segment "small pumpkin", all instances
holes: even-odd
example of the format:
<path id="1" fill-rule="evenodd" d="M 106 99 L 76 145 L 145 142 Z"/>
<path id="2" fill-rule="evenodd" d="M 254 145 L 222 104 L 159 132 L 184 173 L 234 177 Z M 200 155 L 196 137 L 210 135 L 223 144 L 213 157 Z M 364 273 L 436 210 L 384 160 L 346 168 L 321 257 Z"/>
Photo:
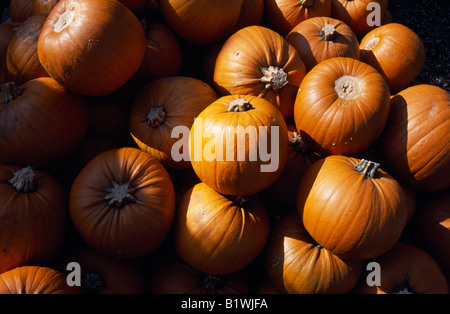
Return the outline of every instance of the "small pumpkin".
<path id="1" fill-rule="evenodd" d="M 39 14 L 34 14 L 26 20 L 18 27 L 16 29 L 14 36 L 11 38 L 7 52 L 6 58 L 8 71 L 10 74 L 12 79 L 18 84 L 22 84 L 32 79 L 40 77 L 48 77 L 48 74 L 40 63 L 37 53 L 37 45 L 40 34 L 47 17 L 47 13 L 43 13 Z"/>
<path id="2" fill-rule="evenodd" d="M 287 34 L 286 39 L 296 49 L 308 72 L 316 65 L 322 61 L 334 57 L 347 57 L 359 60 L 360 56 L 359 42 L 352 29 L 347 25 L 341 21 L 330 17 L 315 17 L 305 20 L 297 25 Z"/>
<path id="3" fill-rule="evenodd" d="M 372 258 L 385 253 L 392 248 L 399 239 L 406 225 L 408 214 L 408 205 L 404 190 L 397 180 L 380 168 L 378 163 L 367 160 L 337 155 L 333 155 L 322 159 L 310 166 L 303 176 L 300 182 L 297 197 L 297 210 L 307 231 L 317 243 L 339 257 L 350 259 L 361 259 Z"/>
<path id="4" fill-rule="evenodd" d="M 40 294 L 44 295 L 49 294 L 79 294 L 81 293 L 76 286 L 68 286 L 66 280 L 66 276 L 59 271 L 49 267 L 25 265 L 27 266 L 18 267 L 0 274 L 0 294 Z"/>
<path id="5" fill-rule="evenodd" d="M 0 88 L 0 139 L 0 161 L 9 164 L 24 166 L 30 165 L 35 166 L 47 166 L 71 153 L 82 141 L 87 131 L 86 107 L 81 97 L 68 91 L 53 79 L 49 77 L 41 77 L 27 82 L 20 86 L 12 82 L 4 84 Z"/>
<path id="6" fill-rule="evenodd" d="M 21 24 L 20 22 L 5 22 L 0 24 L 0 85 L 9 82 L 13 80 L 7 68 L 6 57 L 9 44 L 11 39 L 14 35 L 17 29 Z"/>
<path id="7" fill-rule="evenodd" d="M 191 167 L 188 151 L 183 151 L 183 148 L 187 150 L 189 137 L 185 134 L 172 134 L 176 127 L 186 127 L 188 132 L 191 127 L 196 117 L 208 106 L 215 101 L 218 97 L 215 91 L 207 84 L 198 79 L 189 77 L 168 77 L 156 79 L 147 84 L 137 95 L 132 106 L 129 119 L 129 124 L 131 136 L 140 149 L 153 155 L 159 159 L 164 165 L 170 168 L 184 168 Z M 179 160 L 173 156 L 172 150 L 179 142 L 186 144 L 179 147 L 178 153 L 186 158 Z"/>
<path id="8" fill-rule="evenodd" d="M 379 142 L 379 147 L 383 162 L 395 176 L 420 190 L 433 191 L 443 190 L 450 187 L 450 149 L 449 142 L 450 116 L 450 94 L 442 88 L 427 84 L 420 84 L 404 89 L 391 98 L 391 110 L 387 124 Z"/>
<path id="9" fill-rule="evenodd" d="M 390 250 L 384 254 L 376 258 L 366 261 L 367 264 L 373 262 L 378 263 L 379 270 L 378 275 L 380 280 L 379 285 L 369 286 L 366 280 L 370 274 L 363 275 L 361 281 L 352 293 L 361 294 L 448 294 L 448 285 L 443 272 L 435 260 L 425 251 L 411 244 L 399 242 Z"/>
<path id="10" fill-rule="evenodd" d="M 296 51 L 281 35 L 270 29 L 262 26 L 255 25 L 241 29 L 228 38 L 223 45 L 216 59 L 214 74 L 215 87 L 221 95 L 231 94 L 236 95 L 252 95 L 266 99 L 279 108 L 284 118 L 291 117 L 298 88 L 306 73 L 304 64 Z"/>
<path id="11" fill-rule="evenodd" d="M 283 293 L 296 294 L 341 294 L 348 293 L 357 283 L 362 272 L 362 260 L 346 260 L 340 258 L 316 243 L 303 226 L 298 214 L 294 211 L 283 216 L 276 224 L 270 236 L 264 258 L 264 266 L 271 282 L 277 290 Z"/>
<path id="12" fill-rule="evenodd" d="M 321 62 L 306 75 L 301 85 L 296 98 L 294 110 L 295 124 L 300 135 L 307 144 L 315 151 L 322 155 L 341 154 L 346 155 L 357 154 L 362 152 L 372 145 L 382 132 L 386 124 L 390 108 L 390 95 L 389 88 L 382 76 L 372 67 L 362 62 L 352 58 L 336 57 Z"/>
<path id="13" fill-rule="evenodd" d="M 191 128 L 189 142 L 189 153 L 192 166 L 199 179 L 221 194 L 247 196 L 256 194 L 274 183 L 284 169 L 287 158 L 287 144 L 288 140 L 286 123 L 279 110 L 268 101 L 256 96 L 250 96 L 229 95 L 221 97 L 211 104 L 198 115 Z"/>
<path id="14" fill-rule="evenodd" d="M 132 77 L 142 63 L 145 51 L 145 36 L 143 28 L 136 16 L 131 11 L 118 1 L 112 0 L 100 0 L 96 1 L 84 0 L 60 0 L 49 14 L 41 32 L 38 43 L 38 57 L 45 70 L 56 80 L 68 89 L 80 94 L 95 96 L 106 95 L 120 88 Z"/>
<path id="15" fill-rule="evenodd" d="M 388 14 L 387 10 L 388 8 L 388 0 L 331 0 L 331 16 L 342 21 L 352 28 L 357 36 L 361 36 L 380 25 L 377 25 L 376 22 L 375 17 L 378 17 L 380 24 L 387 18 Z"/>
<path id="16" fill-rule="evenodd" d="M 288 34 L 294 27 L 303 21 L 314 17 L 327 16 L 331 16 L 331 0 L 265 0 L 265 15 L 269 27 L 284 36 Z"/>
<path id="17" fill-rule="evenodd" d="M 230 274 L 242 269 L 256 259 L 265 246 L 269 231 L 269 217 L 265 206 L 257 198 L 229 197 L 222 195 L 203 183 L 198 183 L 184 193 L 178 203 L 174 227 L 174 241 L 176 250 L 181 259 L 196 269 L 205 273 L 213 275 L 221 275 Z"/>
<path id="18" fill-rule="evenodd" d="M 426 56 L 425 48 L 421 39 L 415 32 L 406 26 L 398 23 L 390 23 L 376 28 L 365 35 L 360 42 L 360 60 L 376 68 L 383 76 L 386 80 L 392 92 L 397 92 L 410 86 L 414 80 L 420 73 L 424 67 Z"/>
<path id="19" fill-rule="evenodd" d="M 66 204 L 66 193 L 58 182 L 50 175 L 44 172 L 27 167 L 23 168 L 16 166 L 2 165 L 0 169 L 0 195 L 2 201 L 0 205 L 0 250 L 0 273 L 7 271 L 19 266 L 34 264 L 41 264 L 51 262 L 58 254 L 62 246 L 65 234 L 67 209 Z"/>
<path id="20" fill-rule="evenodd" d="M 72 185 L 69 198 L 69 208 L 71 220 L 77 231 L 90 247 L 106 255 L 120 259 L 130 259 L 140 257 L 148 254 L 155 250 L 163 241 L 168 234 L 174 218 L 175 198 L 173 184 L 168 173 L 157 159 L 138 149 L 130 147 L 124 147 L 106 151 L 98 155 L 88 163 L 79 173 Z"/>

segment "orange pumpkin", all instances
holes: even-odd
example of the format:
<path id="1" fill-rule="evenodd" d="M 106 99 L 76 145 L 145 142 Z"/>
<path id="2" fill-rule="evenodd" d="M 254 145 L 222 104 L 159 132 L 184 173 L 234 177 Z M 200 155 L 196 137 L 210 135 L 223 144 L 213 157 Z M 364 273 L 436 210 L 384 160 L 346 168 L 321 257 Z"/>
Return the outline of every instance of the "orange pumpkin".
<path id="1" fill-rule="evenodd" d="M 368 148 L 379 137 L 385 126 L 388 118 L 390 105 L 390 94 L 388 86 L 382 76 L 373 68 L 364 63 L 352 58 L 337 57 L 322 61 L 306 75 L 300 87 L 296 100 L 294 110 L 295 123 L 298 131 L 303 140 L 314 150 L 322 155 L 331 154 L 340 154 L 347 155 L 360 153 Z"/>
<path id="2" fill-rule="evenodd" d="M 265 0 L 243 0 L 239 17 L 234 29 L 231 33 L 233 33 L 238 30 L 245 27 L 253 25 L 258 25 L 262 22 L 264 15 L 264 10 Z"/>
<path id="3" fill-rule="evenodd" d="M 233 94 L 238 95 L 251 95 L 263 98 L 277 106 L 285 118 L 291 117 L 298 88 L 306 72 L 304 64 L 295 49 L 279 34 L 270 29 L 260 26 L 249 26 L 238 31 L 228 38 L 223 45 L 216 59 L 214 74 L 214 80 L 216 88 L 221 95 Z"/>
<path id="4" fill-rule="evenodd" d="M 426 57 L 425 48 L 419 36 L 409 28 L 399 23 L 390 23 L 376 28 L 365 35 L 360 42 L 360 60 L 376 68 L 383 76 L 386 80 L 392 92 L 397 92 L 402 89 L 407 88 L 421 72 L 424 66 Z"/>
<path id="5" fill-rule="evenodd" d="M 307 73 L 316 65 L 322 61 L 334 57 L 347 57 L 359 60 L 360 54 L 359 43 L 357 38 L 352 29 L 344 23 L 331 17 L 316 17 L 305 20 L 293 28 L 286 37 L 287 42 L 295 47 L 300 57 L 304 63 Z"/>
<path id="6" fill-rule="evenodd" d="M 33 14 L 47 13 L 47 15 L 60 0 L 33 0 Z"/>

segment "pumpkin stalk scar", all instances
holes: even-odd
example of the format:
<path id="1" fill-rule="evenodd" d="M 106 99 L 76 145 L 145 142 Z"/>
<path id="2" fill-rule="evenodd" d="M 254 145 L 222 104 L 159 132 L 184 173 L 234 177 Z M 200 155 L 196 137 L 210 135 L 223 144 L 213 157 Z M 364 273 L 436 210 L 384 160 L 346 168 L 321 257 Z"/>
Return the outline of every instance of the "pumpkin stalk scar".
<path id="1" fill-rule="evenodd" d="M 8 181 L 17 191 L 26 193 L 34 191 L 35 187 L 34 177 L 34 173 L 33 169 L 29 166 L 28 166 L 18 171 L 13 173 L 13 178 Z"/>
<path id="2" fill-rule="evenodd" d="M 358 172 L 366 177 L 371 178 L 371 179 L 375 177 L 377 169 L 378 169 L 380 165 L 381 164 L 363 159 L 358 163 L 354 167 Z"/>
<path id="3" fill-rule="evenodd" d="M 283 68 L 272 66 L 267 67 L 269 68 L 263 67 L 261 71 L 263 75 L 260 80 L 265 86 L 265 89 L 271 89 L 275 91 L 282 89 L 285 85 L 289 83 L 287 79 L 287 74 L 284 70 Z"/>
<path id="4" fill-rule="evenodd" d="M 238 99 L 232 100 L 229 104 L 227 110 L 229 112 L 243 112 L 248 111 L 254 108 L 249 101 L 248 101 L 244 98 L 240 98 Z"/>
<path id="5" fill-rule="evenodd" d="M 23 94 L 23 90 L 17 86 L 18 85 L 14 82 L 7 82 L 9 83 L 2 84 L 0 87 L 0 92 L 2 96 L 1 99 L 2 104 L 5 104 L 10 102 L 14 100 L 18 97 Z"/>
<path id="6" fill-rule="evenodd" d="M 372 50 L 378 43 L 380 39 L 378 37 L 374 37 L 376 38 L 371 39 L 367 44 L 365 48 L 367 50 Z"/>
<path id="7" fill-rule="evenodd" d="M 361 95 L 361 81 L 357 78 L 352 76 L 346 75 L 339 77 L 335 82 L 335 90 L 339 98 L 340 98 L 347 101 L 348 100 L 353 100 L 357 98 Z"/>
<path id="8" fill-rule="evenodd" d="M 162 125 L 165 121 L 167 117 L 167 114 L 163 106 L 160 106 L 156 107 L 152 107 L 149 111 L 147 115 L 146 120 L 151 127 L 156 128 Z"/>
<path id="9" fill-rule="evenodd" d="M 63 13 L 60 16 L 54 26 L 54 31 L 57 33 L 61 32 L 63 30 L 70 25 L 73 21 L 75 17 L 75 10 L 68 10 Z"/>
<path id="10" fill-rule="evenodd" d="M 334 39 L 336 35 L 336 30 L 334 25 L 332 24 L 325 24 L 323 28 L 322 29 L 321 28 L 320 35 L 325 41 L 329 41 Z"/>
<path id="11" fill-rule="evenodd" d="M 104 197 L 105 200 L 108 201 L 108 205 L 113 207 L 120 208 L 127 204 L 135 201 L 135 197 L 131 194 L 137 189 L 129 187 L 129 182 L 122 183 L 112 182 L 112 186 L 104 190 L 106 193 Z"/>

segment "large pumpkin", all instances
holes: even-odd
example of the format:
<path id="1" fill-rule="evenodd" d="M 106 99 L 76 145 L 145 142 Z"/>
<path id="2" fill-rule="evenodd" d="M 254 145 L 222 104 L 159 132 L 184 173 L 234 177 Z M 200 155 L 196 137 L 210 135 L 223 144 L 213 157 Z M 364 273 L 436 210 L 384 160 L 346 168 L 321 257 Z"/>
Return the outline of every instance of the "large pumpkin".
<path id="1" fill-rule="evenodd" d="M 257 198 L 227 197 L 215 191 L 204 183 L 198 183 L 184 193 L 178 204 L 173 232 L 176 251 L 183 260 L 196 269 L 208 274 L 215 275 L 231 274 L 243 268 L 255 260 L 265 246 L 269 231 L 269 218 L 266 208 Z"/>
<path id="2" fill-rule="evenodd" d="M 6 83 L 0 87 L 0 162 L 7 164 L 40 166 L 38 165 L 48 165 L 69 154 L 82 142 L 87 130 L 86 107 L 81 97 L 68 91 L 53 79 L 48 77 L 44 77 L 31 80 L 20 86 L 14 83 Z"/>
<path id="3" fill-rule="evenodd" d="M 30 167 L 20 168 L 22 167 L 2 165 L 0 169 L 0 217 L 0 261 L 0 273 L 4 272 L 19 266 L 51 262 L 59 252 L 65 236 L 67 211 L 66 202 L 66 193 L 58 182 L 50 175 L 38 170 L 34 170 Z"/>
<path id="4" fill-rule="evenodd" d="M 208 0 L 160 0 L 158 4 L 166 22 L 176 33 L 187 41 L 199 44 L 208 44 L 219 40 L 229 34 L 233 29 L 239 18 L 243 0 L 212 1 Z"/>
<path id="5" fill-rule="evenodd" d="M 194 170 L 200 180 L 222 194 L 247 196 L 258 193 L 272 184 L 279 176 L 284 169 L 287 158 L 287 144 L 288 140 L 286 123 L 278 109 L 269 102 L 259 97 L 247 95 L 248 96 L 229 95 L 220 98 L 211 104 L 198 115 L 191 128 L 189 143 L 190 159 Z"/>
<path id="6" fill-rule="evenodd" d="M 128 147 L 109 150 L 98 155 L 87 164 L 80 172 L 74 181 L 70 192 L 69 207 L 71 220 L 81 236 L 92 248 L 104 254 L 121 259 L 127 259 L 134 258 L 149 254 L 159 246 L 167 235 L 172 224 L 174 216 L 175 199 L 173 186 L 170 176 L 157 159 L 139 149 Z"/>
<path id="7" fill-rule="evenodd" d="M 335 57 L 321 62 L 306 75 L 297 94 L 294 110 L 295 123 L 301 137 L 311 148 L 320 154 L 342 154 L 347 155 L 360 153 L 368 148 L 379 136 L 383 130 L 389 115 L 390 101 L 390 94 L 388 86 L 382 76 L 372 67 L 353 58 Z"/>
<path id="8" fill-rule="evenodd" d="M 281 35 L 266 27 L 254 25 L 241 29 L 228 38 L 223 45 L 216 59 L 214 74 L 215 85 L 220 94 L 253 95 L 266 99 L 278 107 L 285 118 L 291 117 L 297 90 L 306 72 L 304 64 L 295 50 Z"/>
<path id="9" fill-rule="evenodd" d="M 287 214 L 280 219 L 276 224 L 270 236 L 265 254 L 264 263 L 267 274 L 274 286 L 281 292 L 293 294 L 340 294 L 349 292 L 357 283 L 362 270 L 362 261 L 358 260 L 348 260 L 342 259 L 332 253 L 319 245 L 314 241 L 305 229 L 296 211 Z"/>
<path id="10" fill-rule="evenodd" d="M 402 89 L 407 88 L 421 72 L 425 63 L 425 48 L 419 36 L 409 28 L 399 23 L 390 23 L 376 28 L 365 35 L 360 42 L 360 60 L 376 68 L 385 78 L 392 92 L 397 92 Z"/>
<path id="11" fill-rule="evenodd" d="M 50 12 L 41 32 L 38 43 L 38 56 L 45 70 L 56 80 L 67 88 L 77 93 L 89 95 L 104 95 L 118 89 L 128 81 L 141 65 L 145 51 L 145 36 L 143 28 L 136 16 L 127 8 L 117 0 L 100 0 L 96 1 L 84 0 L 61 0 Z"/>
<path id="12" fill-rule="evenodd" d="M 137 95 L 132 106 L 129 119 L 130 134 L 140 149 L 154 155 L 166 166 L 170 168 L 186 168 L 191 166 L 188 150 L 189 131 L 196 117 L 208 106 L 218 98 L 216 92 L 207 84 L 198 79 L 189 77 L 167 77 L 153 80 L 145 86 Z M 186 127 L 187 134 L 173 133 L 177 128 Z M 174 153 L 186 157 L 180 160 Z M 185 145 L 175 148 L 177 142 Z M 174 148 L 176 152 L 172 152 Z"/>
<path id="13" fill-rule="evenodd" d="M 334 57 L 347 57 L 359 60 L 360 54 L 359 43 L 357 38 L 352 29 L 347 25 L 341 21 L 330 17 L 316 17 L 305 20 L 293 28 L 286 37 L 287 42 L 295 47 L 300 57 L 304 63 L 307 73 L 316 65 L 322 61 Z"/>
<path id="14" fill-rule="evenodd" d="M 290 32 L 294 27 L 303 21 L 314 17 L 327 16 L 331 16 L 331 0 L 265 0 L 265 14 L 269 27 L 280 33 L 280 34 L 284 36 Z"/>
<path id="15" fill-rule="evenodd" d="M 399 239 L 405 227 L 408 216 L 408 205 L 403 187 L 394 178 L 380 168 L 378 163 L 344 156 L 334 155 L 322 159 L 310 166 L 300 181 L 297 199 L 297 209 L 305 227 L 314 240 L 332 253 L 344 258 L 353 259 L 364 259 L 379 256 L 392 248 Z"/>
<path id="16" fill-rule="evenodd" d="M 421 84 L 404 89 L 391 98 L 391 112 L 385 129 L 380 139 L 379 147 L 383 162 L 396 177 L 421 190 L 438 191 L 450 187 L 450 147 L 449 143 L 450 137 L 450 94 L 441 88 L 433 85 Z"/>
<path id="17" fill-rule="evenodd" d="M 63 273 L 52 268 L 40 266 L 30 266 L 25 266 L 19 267 L 0 274 L 0 294 L 40 294 L 44 295 L 49 294 L 79 294 L 81 293 L 76 286 L 67 286 L 66 277 Z"/>

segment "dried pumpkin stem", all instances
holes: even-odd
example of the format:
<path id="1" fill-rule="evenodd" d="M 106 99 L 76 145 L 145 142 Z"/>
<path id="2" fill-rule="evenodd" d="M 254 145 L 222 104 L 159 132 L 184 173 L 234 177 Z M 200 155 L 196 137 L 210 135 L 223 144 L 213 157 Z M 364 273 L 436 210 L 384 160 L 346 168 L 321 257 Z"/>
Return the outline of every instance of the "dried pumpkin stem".
<path id="1" fill-rule="evenodd" d="M 306 7 L 311 7 L 313 5 L 314 1 L 315 0 L 300 0 L 300 4 Z"/>
<path id="2" fill-rule="evenodd" d="M 227 110 L 229 112 L 243 112 L 248 111 L 254 108 L 249 101 L 248 101 L 244 98 L 240 98 L 238 99 L 232 100 L 229 104 Z"/>
<path id="3" fill-rule="evenodd" d="M 85 274 L 82 287 L 88 293 L 94 294 L 99 293 L 104 287 L 105 289 L 105 282 L 103 276 L 103 274 L 99 272 L 89 272 Z"/>
<path id="4" fill-rule="evenodd" d="M 205 276 L 201 282 L 201 284 L 205 289 L 210 290 L 216 290 L 221 287 L 223 286 L 223 281 L 222 277 L 213 275 L 205 274 Z"/>
<path id="5" fill-rule="evenodd" d="M 0 86 L 1 100 L 3 104 L 9 103 L 15 99 L 19 96 L 23 94 L 23 89 L 22 89 L 14 82 L 7 82 L 9 83 L 5 83 Z"/>
<path id="6" fill-rule="evenodd" d="M 336 29 L 334 25 L 332 24 L 325 24 L 323 28 L 322 28 L 320 32 L 320 36 L 326 41 L 329 41 L 334 39 L 336 35 Z"/>
<path id="7" fill-rule="evenodd" d="M 13 173 L 13 178 L 8 181 L 17 191 L 26 193 L 31 192 L 35 190 L 35 185 L 34 174 L 35 176 L 33 169 L 29 166 L 26 167 L 21 169 L 16 172 Z"/>
<path id="8" fill-rule="evenodd" d="M 361 81 L 356 77 L 351 76 L 347 75 L 346 75 L 339 77 L 335 82 L 335 90 L 339 98 L 340 98 L 347 101 L 348 100 L 353 100 L 359 97 L 361 94 L 362 87 L 361 86 Z"/>
<path id="9" fill-rule="evenodd" d="M 288 138 L 292 146 L 293 145 L 294 147 L 296 152 L 301 153 L 305 153 L 309 151 L 309 147 L 307 145 L 303 140 L 301 136 L 298 132 L 288 132 Z"/>
<path id="10" fill-rule="evenodd" d="M 148 124 L 154 128 L 156 128 L 162 125 L 165 121 L 167 117 L 167 114 L 163 106 L 159 106 L 155 107 L 152 107 L 149 111 L 146 118 Z"/>
<path id="11" fill-rule="evenodd" d="M 377 37 L 376 37 L 372 39 L 368 42 L 366 48 L 365 46 L 365 50 L 372 50 L 378 43 L 380 39 Z"/>
<path id="12" fill-rule="evenodd" d="M 70 25 L 73 21 L 75 17 L 75 10 L 73 9 L 71 10 L 67 10 L 63 13 L 60 15 L 58 19 L 54 25 L 54 32 L 58 33 L 60 32 Z"/>
<path id="13" fill-rule="evenodd" d="M 380 165 L 380 164 L 375 162 L 369 161 L 365 159 L 363 159 L 358 163 L 356 164 L 354 168 L 361 174 L 369 178 L 374 178 L 378 169 Z"/>
<path id="14" fill-rule="evenodd" d="M 104 190 L 106 193 L 104 197 L 105 200 L 108 201 L 108 205 L 112 207 L 121 208 L 127 204 L 135 201 L 133 194 L 135 191 L 135 189 L 130 187 L 129 182 L 120 183 L 112 182 L 112 186 Z"/>
<path id="15" fill-rule="evenodd" d="M 284 70 L 283 68 L 272 66 L 267 67 L 269 68 L 263 67 L 261 70 L 263 75 L 260 80 L 265 86 L 266 89 L 271 89 L 275 91 L 277 91 L 284 87 L 284 86 L 290 82 L 287 79 L 287 74 Z"/>

